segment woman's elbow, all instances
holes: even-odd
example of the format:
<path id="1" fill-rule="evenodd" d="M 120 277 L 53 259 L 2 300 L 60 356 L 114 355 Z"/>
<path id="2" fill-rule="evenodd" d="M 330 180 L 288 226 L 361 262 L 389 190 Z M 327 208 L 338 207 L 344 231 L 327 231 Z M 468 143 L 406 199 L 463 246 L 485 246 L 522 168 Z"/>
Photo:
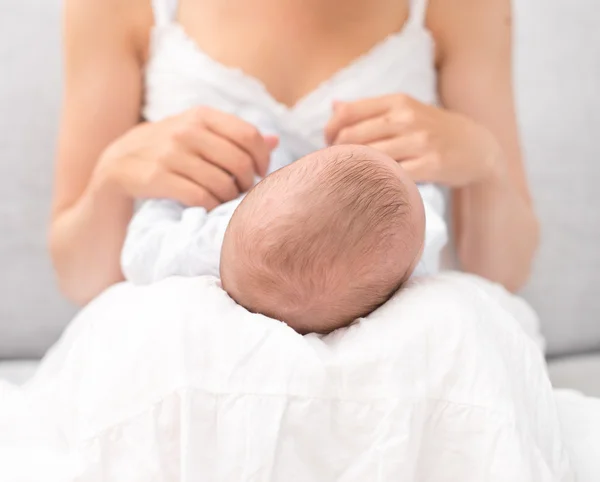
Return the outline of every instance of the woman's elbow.
<path id="1" fill-rule="evenodd" d="M 87 288 L 86 284 L 72 275 L 66 267 L 62 248 L 56 245 L 51 238 L 49 245 L 49 249 L 57 285 L 59 291 L 66 299 L 78 306 L 83 306 L 89 302 L 93 297 Z"/>
<path id="2" fill-rule="evenodd" d="M 56 274 L 59 290 L 64 297 L 72 303 L 80 307 L 84 306 L 88 303 L 95 297 L 95 293 L 82 283 L 77 283 L 67 277 L 63 276 L 57 271 Z"/>
<path id="3" fill-rule="evenodd" d="M 57 281 L 58 289 L 65 298 L 77 306 L 83 307 L 95 298 L 107 288 L 112 285 L 122 280 L 122 276 L 118 277 L 114 276 L 109 279 L 85 276 L 78 276 L 73 273 L 70 273 L 66 270 L 62 270 L 55 265 L 55 274 Z"/>
<path id="4" fill-rule="evenodd" d="M 469 249 L 459 249 L 457 255 L 463 270 L 475 274 L 504 286 L 508 291 L 515 293 L 524 288 L 532 274 L 535 257 L 540 241 L 540 228 L 537 219 L 533 219 L 526 235 L 521 238 L 518 244 L 514 244 L 508 249 L 494 249 L 487 252 L 480 252 L 476 253 Z"/>
<path id="5" fill-rule="evenodd" d="M 525 285 L 530 277 L 532 269 L 532 263 L 488 263 L 483 263 L 478 260 L 473 260 L 471 256 L 467 255 L 458 255 L 462 270 L 482 277 L 491 281 L 502 285 L 510 292 L 515 293 L 521 290 Z"/>
<path id="6" fill-rule="evenodd" d="M 70 248 L 62 243 L 60 237 L 54 235 L 50 232 L 48 246 L 58 288 L 62 295 L 71 302 L 78 306 L 83 306 L 87 304 L 106 288 L 120 279 L 115 275 L 112 280 L 107 280 L 103 283 L 105 276 L 99 276 L 99 273 L 91 267 L 93 263 L 85 263 L 85 266 L 76 266 Z"/>
<path id="7" fill-rule="evenodd" d="M 511 293 L 517 293 L 525 287 L 531 276 L 533 265 L 533 260 L 525 261 L 520 266 L 514 266 L 513 269 L 507 269 L 505 273 L 499 272 L 495 280 L 492 276 L 490 279 L 502 285 Z"/>
<path id="8" fill-rule="evenodd" d="M 533 270 L 535 258 L 540 244 L 541 230 L 538 219 L 534 213 L 532 213 L 529 230 L 524 240 L 520 257 L 518 254 L 514 257 L 515 261 L 512 275 L 508 275 L 504 286 L 510 291 L 515 293 L 523 289 L 531 277 Z M 507 263 L 509 266 L 511 263 Z"/>

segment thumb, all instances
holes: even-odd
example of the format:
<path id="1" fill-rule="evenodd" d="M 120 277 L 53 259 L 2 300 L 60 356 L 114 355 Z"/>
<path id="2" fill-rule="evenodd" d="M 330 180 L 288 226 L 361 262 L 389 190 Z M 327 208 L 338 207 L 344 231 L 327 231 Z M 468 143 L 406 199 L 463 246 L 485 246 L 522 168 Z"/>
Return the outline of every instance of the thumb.
<path id="1" fill-rule="evenodd" d="M 430 173 L 426 163 L 421 159 L 412 159 L 408 160 L 399 162 L 400 167 L 403 168 L 415 183 L 424 182 L 432 182 L 431 173 Z"/>
<path id="2" fill-rule="evenodd" d="M 336 111 L 342 106 L 349 103 L 341 100 L 334 100 L 332 103 L 332 108 L 334 112 Z"/>

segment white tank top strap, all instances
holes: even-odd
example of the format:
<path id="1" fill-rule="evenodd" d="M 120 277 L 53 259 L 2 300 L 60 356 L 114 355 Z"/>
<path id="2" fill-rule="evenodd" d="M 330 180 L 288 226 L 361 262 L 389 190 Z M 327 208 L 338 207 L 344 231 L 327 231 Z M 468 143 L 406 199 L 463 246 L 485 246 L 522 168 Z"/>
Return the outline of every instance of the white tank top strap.
<path id="1" fill-rule="evenodd" d="M 424 26 L 426 21 L 427 10 L 428 4 L 428 0 L 410 0 L 410 23 Z"/>
<path id="2" fill-rule="evenodd" d="M 175 20 L 177 13 L 178 4 L 178 0 L 151 0 L 154 14 L 155 25 L 160 26 L 170 23 Z"/>

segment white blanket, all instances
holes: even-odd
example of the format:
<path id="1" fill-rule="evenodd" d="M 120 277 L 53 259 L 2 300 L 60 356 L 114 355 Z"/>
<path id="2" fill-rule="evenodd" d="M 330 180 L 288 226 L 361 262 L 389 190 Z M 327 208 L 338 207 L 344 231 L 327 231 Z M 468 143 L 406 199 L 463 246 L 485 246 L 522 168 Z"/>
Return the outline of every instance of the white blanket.
<path id="1" fill-rule="evenodd" d="M 429 279 L 418 279 L 365 320 L 327 336 L 300 336 L 282 323 L 246 312 L 225 295 L 214 278 L 172 278 L 148 287 L 117 286 L 109 290 L 80 314 L 23 391 L 0 385 L 0 481 L 221 482 L 269 481 L 364 482 L 446 481 L 457 482 L 525 482 L 574 480 L 563 442 L 557 408 L 540 350 L 524 332 L 514 316 L 532 316 L 527 307 L 500 289 L 475 277 L 446 273 Z"/>

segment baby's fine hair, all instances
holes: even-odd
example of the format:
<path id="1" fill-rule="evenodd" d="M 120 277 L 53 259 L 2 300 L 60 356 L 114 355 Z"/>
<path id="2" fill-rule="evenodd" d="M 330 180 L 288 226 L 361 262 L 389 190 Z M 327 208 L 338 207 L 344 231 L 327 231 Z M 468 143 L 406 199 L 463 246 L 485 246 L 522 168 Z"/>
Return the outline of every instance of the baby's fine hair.
<path id="1" fill-rule="evenodd" d="M 233 216 L 226 234 L 222 258 L 222 280 L 227 290 L 229 271 L 235 271 L 236 287 L 230 294 L 247 309 L 284 321 L 301 333 L 309 331 L 329 332 L 369 313 L 389 299 L 405 280 L 415 255 L 408 238 L 416 236 L 411 219 L 406 187 L 391 167 L 373 160 L 373 150 L 357 146 L 339 146 L 320 151 L 270 175 L 249 192 Z M 234 259 L 226 259 L 232 251 L 238 253 Z"/>

